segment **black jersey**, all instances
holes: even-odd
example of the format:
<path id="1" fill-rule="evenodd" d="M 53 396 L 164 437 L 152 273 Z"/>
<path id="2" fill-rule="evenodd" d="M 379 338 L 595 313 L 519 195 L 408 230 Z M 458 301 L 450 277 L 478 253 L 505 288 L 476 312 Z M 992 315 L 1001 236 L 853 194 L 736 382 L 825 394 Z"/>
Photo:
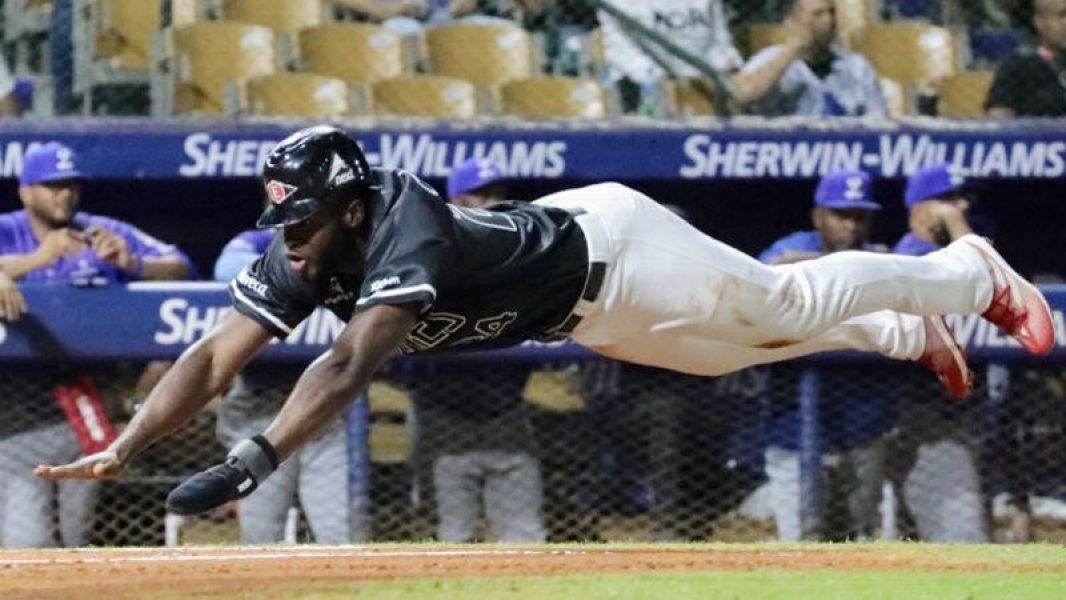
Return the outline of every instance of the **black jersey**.
<path id="1" fill-rule="evenodd" d="M 285 256 L 283 236 L 276 236 L 267 251 L 235 279 L 229 289 L 235 308 L 279 337 L 285 337 L 320 304 L 346 322 L 358 311 L 380 304 L 416 304 L 421 306 L 420 318 L 402 348 L 405 353 L 434 351 L 461 346 L 465 348 L 511 345 L 542 333 L 564 321 L 578 299 L 588 271 L 588 255 L 584 235 L 569 211 L 523 203 L 503 203 L 488 209 L 461 208 L 445 203 L 429 186 L 405 171 L 374 169 L 379 186 L 367 205 L 371 226 L 364 264 L 322 275 L 319 281 L 309 282 L 294 272 Z M 348 272 L 363 272 L 362 278 Z"/>

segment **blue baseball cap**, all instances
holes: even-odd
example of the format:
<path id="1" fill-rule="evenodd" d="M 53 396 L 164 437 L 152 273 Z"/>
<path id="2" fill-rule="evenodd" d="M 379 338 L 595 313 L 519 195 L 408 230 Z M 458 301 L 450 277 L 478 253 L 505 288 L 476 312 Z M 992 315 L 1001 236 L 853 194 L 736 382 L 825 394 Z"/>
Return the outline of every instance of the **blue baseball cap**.
<path id="1" fill-rule="evenodd" d="M 20 185 L 26 186 L 56 181 L 84 179 L 84 175 L 78 170 L 76 163 L 77 157 L 74 151 L 68 147 L 57 142 L 49 142 L 32 150 L 25 155 L 20 176 Z"/>
<path id="2" fill-rule="evenodd" d="M 450 199 L 505 179 L 496 164 L 487 159 L 471 158 L 453 168 L 447 182 L 447 191 Z"/>
<path id="3" fill-rule="evenodd" d="M 959 168 L 947 163 L 940 163 L 917 170 L 908 180 L 905 192 L 905 204 L 908 210 L 922 202 L 942 196 L 950 192 L 961 191 L 966 185 L 966 179 Z"/>
<path id="4" fill-rule="evenodd" d="M 871 197 L 871 179 L 869 175 L 861 170 L 849 169 L 842 169 L 831 172 L 821 179 L 815 193 L 815 205 L 831 209 L 851 209 L 880 210 L 881 206 Z"/>

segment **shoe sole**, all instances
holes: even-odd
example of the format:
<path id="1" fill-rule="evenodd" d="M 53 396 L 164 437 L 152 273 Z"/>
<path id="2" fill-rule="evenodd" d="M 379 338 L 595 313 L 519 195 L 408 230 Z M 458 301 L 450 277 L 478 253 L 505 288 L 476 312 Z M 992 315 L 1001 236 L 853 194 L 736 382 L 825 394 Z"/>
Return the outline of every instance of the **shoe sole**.
<path id="1" fill-rule="evenodd" d="M 951 332 L 947 327 L 942 317 L 930 317 L 933 332 L 939 337 L 941 342 L 950 350 L 953 361 L 964 378 L 966 389 L 961 393 L 955 393 L 945 381 L 948 377 L 938 375 L 950 395 L 959 400 L 966 399 L 972 391 L 973 374 L 967 363 L 965 351 L 961 348 Z"/>
<path id="2" fill-rule="evenodd" d="M 1018 274 L 994 249 L 985 239 L 975 235 L 970 235 L 961 239 L 975 248 L 984 255 L 986 259 L 993 263 L 1007 275 L 1010 285 L 1018 291 L 1021 302 L 1028 312 L 1026 325 L 1030 325 L 1036 316 L 1035 307 L 1043 317 L 1042 327 L 1029 327 L 1030 333 L 1042 330 L 1047 332 L 1041 344 L 1029 344 L 1015 336 L 1011 336 L 1019 341 L 1026 350 L 1035 355 L 1044 355 L 1049 353 L 1055 345 L 1055 336 L 1052 312 L 1046 299 L 1037 287 Z"/>

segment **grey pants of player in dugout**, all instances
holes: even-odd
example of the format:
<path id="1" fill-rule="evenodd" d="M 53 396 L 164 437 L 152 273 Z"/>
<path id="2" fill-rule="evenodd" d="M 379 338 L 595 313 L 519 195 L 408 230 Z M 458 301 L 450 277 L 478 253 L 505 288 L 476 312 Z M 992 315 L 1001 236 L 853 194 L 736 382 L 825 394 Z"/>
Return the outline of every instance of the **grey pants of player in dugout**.
<path id="1" fill-rule="evenodd" d="M 304 446 L 283 463 L 259 488 L 239 503 L 239 521 L 242 542 L 250 544 L 268 544 L 283 541 L 285 525 L 289 509 L 299 500 L 299 504 L 307 518 L 316 543 L 339 545 L 365 540 L 369 537 L 365 507 L 356 506 L 352 501 L 348 481 L 349 461 L 346 426 L 343 420 L 338 420 L 319 437 Z M 270 420 L 258 421 L 248 424 L 249 435 L 262 431 L 269 425 Z"/>
<path id="2" fill-rule="evenodd" d="M 926 346 L 922 315 L 981 313 L 991 304 L 994 282 L 980 251 L 962 241 L 920 258 L 862 252 L 842 252 L 790 265 L 768 266 L 706 235 L 643 194 L 613 182 L 558 192 L 535 202 L 585 212 L 576 218 L 586 235 L 591 261 L 605 263 L 602 287 L 594 300 L 579 300 L 572 313 L 581 319 L 569 336 L 575 341 L 611 358 L 701 375 L 721 375 L 753 365 L 781 361 L 823 351 L 847 349 L 876 352 L 897 359 L 918 359 Z"/>
<path id="3" fill-rule="evenodd" d="M 824 537 L 830 540 L 859 539 L 871 539 L 882 522 L 879 509 L 882 489 L 886 474 L 885 461 L 885 442 L 880 438 L 869 443 L 842 451 L 823 454 L 823 470 L 825 474 L 826 519 Z M 797 541 L 803 539 L 800 510 L 800 454 L 796 451 L 770 445 L 765 451 L 765 471 L 769 481 L 771 506 L 777 527 L 779 541 Z"/>
<path id="4" fill-rule="evenodd" d="M 86 544 L 86 537 L 92 523 L 99 481 L 46 481 L 35 476 L 32 469 L 39 464 L 65 464 L 81 456 L 81 448 L 74 433 L 66 422 L 41 427 L 0 439 L 0 526 L 0 540 L 6 548 L 78 547 Z"/>
<path id="5" fill-rule="evenodd" d="M 501 542 L 544 542 L 546 535 L 541 514 L 543 493 L 539 464 L 536 458 L 525 452 L 483 451 L 471 451 L 459 453 L 439 455 L 433 462 L 433 478 L 438 516 L 438 539 L 448 542 L 466 542 L 476 540 L 482 505 L 487 524 L 494 539 Z"/>

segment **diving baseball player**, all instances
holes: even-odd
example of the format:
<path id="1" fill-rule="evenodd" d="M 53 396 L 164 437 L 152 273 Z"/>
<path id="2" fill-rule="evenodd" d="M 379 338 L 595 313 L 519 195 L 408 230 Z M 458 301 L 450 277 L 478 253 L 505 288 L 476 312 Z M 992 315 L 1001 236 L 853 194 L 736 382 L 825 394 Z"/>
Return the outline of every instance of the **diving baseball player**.
<path id="1" fill-rule="evenodd" d="M 608 357 L 695 374 L 714 375 L 827 350 L 854 349 L 923 362 L 951 387 L 968 387 L 970 375 L 961 350 L 946 330 L 933 326 L 944 313 L 981 313 L 1034 353 L 1047 353 L 1055 342 L 1050 311 L 1042 293 L 1012 270 L 985 240 L 971 235 L 922 258 L 843 252 L 797 264 L 771 267 L 705 235 L 643 194 L 615 182 L 567 190 L 528 204 L 504 203 L 487 210 L 448 206 L 423 182 L 403 170 L 370 169 L 357 143 L 335 127 L 318 126 L 302 130 L 281 141 L 268 157 L 262 175 L 270 203 L 257 224 L 282 229 L 265 254 L 237 277 L 230 289 L 234 307 L 215 329 L 183 353 L 110 449 L 62 466 L 40 465 L 35 472 L 45 478 L 112 478 L 149 445 L 179 428 L 221 390 L 272 337 L 284 337 L 320 304 L 348 322 L 332 346 L 305 370 L 276 419 L 263 433 L 235 444 L 225 462 L 191 477 L 168 496 L 168 509 L 179 514 L 198 513 L 249 493 L 298 448 L 339 415 L 384 362 L 397 354 L 484 349 L 532 339 L 571 339 Z"/>

